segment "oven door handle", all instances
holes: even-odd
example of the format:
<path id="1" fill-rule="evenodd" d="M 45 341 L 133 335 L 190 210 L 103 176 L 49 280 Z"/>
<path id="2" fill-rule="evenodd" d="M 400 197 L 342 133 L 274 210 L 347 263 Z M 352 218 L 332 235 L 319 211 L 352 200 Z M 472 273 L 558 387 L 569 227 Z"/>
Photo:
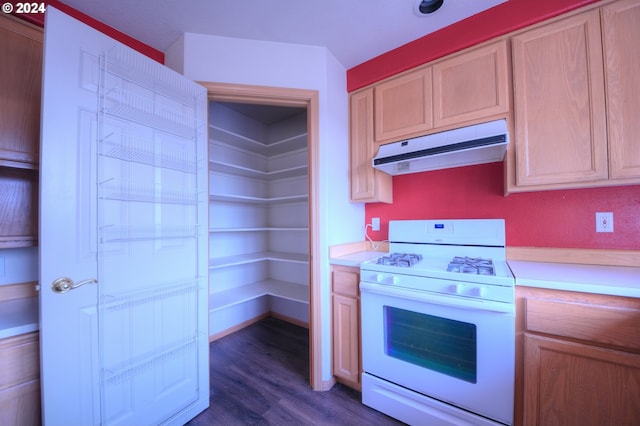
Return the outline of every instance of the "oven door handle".
<path id="1" fill-rule="evenodd" d="M 389 285 L 383 285 L 360 281 L 360 289 L 362 293 L 376 293 L 381 295 L 419 301 L 427 303 L 435 304 L 463 309 L 481 311 L 489 311 L 515 315 L 515 304 L 508 303 L 474 299 L 455 296 L 449 296 L 430 292 L 409 290 L 399 287 L 393 287 Z"/>

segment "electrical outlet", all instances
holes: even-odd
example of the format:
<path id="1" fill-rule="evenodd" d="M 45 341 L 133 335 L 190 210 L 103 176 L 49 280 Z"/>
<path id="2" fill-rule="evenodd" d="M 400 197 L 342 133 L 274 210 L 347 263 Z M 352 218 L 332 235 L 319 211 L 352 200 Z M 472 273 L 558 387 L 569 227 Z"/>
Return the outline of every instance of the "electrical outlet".
<path id="1" fill-rule="evenodd" d="M 595 212 L 596 222 L 596 232 L 614 232 L 614 225 L 613 212 Z"/>
<path id="2" fill-rule="evenodd" d="M 372 231 L 380 231 L 380 218 L 372 218 Z"/>

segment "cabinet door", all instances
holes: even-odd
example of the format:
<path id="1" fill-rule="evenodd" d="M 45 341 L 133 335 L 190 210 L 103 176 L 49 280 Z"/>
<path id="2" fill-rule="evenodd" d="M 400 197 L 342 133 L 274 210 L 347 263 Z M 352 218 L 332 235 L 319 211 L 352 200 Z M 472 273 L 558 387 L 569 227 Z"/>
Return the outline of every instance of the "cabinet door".
<path id="1" fill-rule="evenodd" d="M 0 424 L 13 425 L 37 425 L 41 424 L 40 412 L 39 349 L 38 332 L 9 337 L 0 340 L 0 382 Z"/>
<path id="2" fill-rule="evenodd" d="M 596 347 L 547 337 L 525 334 L 525 382 L 524 425 L 634 425 L 640 417 L 640 355 Z"/>
<path id="3" fill-rule="evenodd" d="M 433 65 L 433 92 L 434 124 L 436 128 L 484 118 L 508 112 L 509 103 L 509 85 L 506 40 L 498 43 L 487 46 L 456 56 Z"/>
<path id="4" fill-rule="evenodd" d="M 3 14 L 0 18 L 0 77 L 0 93 L 2 93 L 2 114 L 0 114 L 0 164 L 14 162 L 28 168 L 37 167 L 38 160 L 40 129 L 40 113 L 42 74 L 42 31 Z"/>
<path id="5" fill-rule="evenodd" d="M 370 88 L 350 95 L 350 168 L 351 202 L 392 202 L 392 177 L 373 168 L 372 160 L 376 152 L 373 137 L 373 89 Z"/>
<path id="6" fill-rule="evenodd" d="M 574 183 L 594 181 L 608 179 L 607 162 L 606 129 L 602 51 L 599 10 L 592 10 L 515 36 L 512 40 L 513 53 L 516 167 L 516 182 L 518 186 L 553 185 L 568 188 Z"/>
<path id="7" fill-rule="evenodd" d="M 640 109 L 640 74 L 640 51 L 637 46 L 640 39 L 640 0 L 625 0 L 612 3 L 602 8 L 606 85 L 608 114 L 607 119 L 609 143 L 609 175 L 611 179 L 624 179 L 635 178 L 635 181 L 640 182 L 640 121 L 637 116 Z"/>
<path id="8" fill-rule="evenodd" d="M 375 141 L 379 143 L 397 140 L 421 133 L 433 128 L 432 99 L 432 68 L 421 68 L 415 71 L 404 74 L 381 83 L 375 86 Z"/>
<path id="9" fill-rule="evenodd" d="M 337 294 L 333 294 L 333 342 L 334 346 L 333 353 L 333 371 L 336 376 L 344 380 L 354 384 L 360 384 L 360 355 L 359 346 L 360 342 L 359 325 L 359 303 L 358 299 L 344 296 Z"/>
<path id="10" fill-rule="evenodd" d="M 336 265 L 332 265 L 332 285 L 333 299 L 332 303 L 333 315 L 332 321 L 333 351 L 333 374 L 342 381 L 359 390 L 361 386 L 361 373 L 360 324 L 359 291 L 359 268 Z"/>

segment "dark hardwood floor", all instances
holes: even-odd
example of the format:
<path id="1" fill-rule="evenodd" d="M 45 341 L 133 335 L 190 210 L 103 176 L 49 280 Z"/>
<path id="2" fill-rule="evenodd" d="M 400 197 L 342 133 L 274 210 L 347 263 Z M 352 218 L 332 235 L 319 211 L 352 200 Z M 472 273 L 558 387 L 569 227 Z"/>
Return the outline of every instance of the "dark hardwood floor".
<path id="1" fill-rule="evenodd" d="M 226 425 L 401 425 L 401 423 L 360 403 L 360 393 L 338 383 L 329 391 L 323 392 L 313 391 L 309 385 L 309 334 L 307 329 L 273 318 L 267 318 L 210 344 L 210 388 L 211 396 L 210 407 L 190 422 L 188 426 Z"/>

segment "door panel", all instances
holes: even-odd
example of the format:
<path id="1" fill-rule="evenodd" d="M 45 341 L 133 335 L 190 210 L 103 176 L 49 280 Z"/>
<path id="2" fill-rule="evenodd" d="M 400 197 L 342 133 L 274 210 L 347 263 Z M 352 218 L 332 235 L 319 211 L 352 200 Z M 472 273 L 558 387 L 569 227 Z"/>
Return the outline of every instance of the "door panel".
<path id="1" fill-rule="evenodd" d="M 46 424 L 139 424 L 184 423 L 208 406 L 208 378 L 206 90 L 190 81 L 49 6 L 47 13 L 43 102 L 41 174 L 41 338 L 43 417 Z M 61 294 L 53 292 L 48 285 L 63 275 L 77 282 L 95 278 L 98 284 L 90 283 Z"/>

